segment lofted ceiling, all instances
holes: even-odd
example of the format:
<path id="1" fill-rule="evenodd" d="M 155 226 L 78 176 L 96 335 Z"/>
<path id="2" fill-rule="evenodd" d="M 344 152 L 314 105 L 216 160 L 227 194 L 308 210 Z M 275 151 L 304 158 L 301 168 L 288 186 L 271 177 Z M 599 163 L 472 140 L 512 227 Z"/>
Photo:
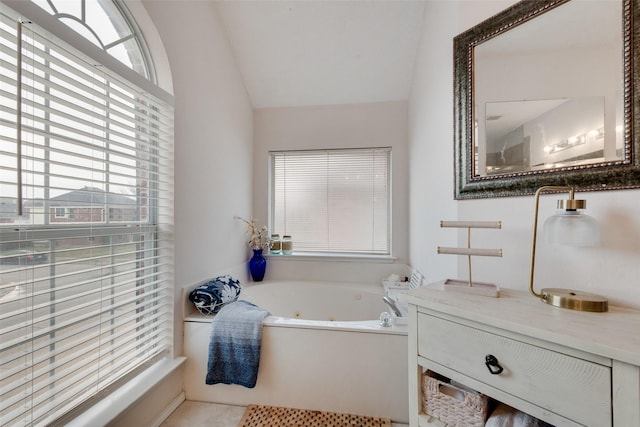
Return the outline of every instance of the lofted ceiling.
<path id="1" fill-rule="evenodd" d="M 261 108 L 381 102 L 408 99 L 419 41 L 421 37 L 425 0 L 309 0 L 287 1 L 264 0 L 260 1 L 215 1 L 254 108 Z"/>

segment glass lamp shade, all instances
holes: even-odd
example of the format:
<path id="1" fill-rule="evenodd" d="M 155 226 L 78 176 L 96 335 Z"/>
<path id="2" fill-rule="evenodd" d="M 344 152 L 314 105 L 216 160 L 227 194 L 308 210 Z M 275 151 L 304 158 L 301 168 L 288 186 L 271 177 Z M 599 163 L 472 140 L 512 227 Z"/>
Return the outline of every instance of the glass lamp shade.
<path id="1" fill-rule="evenodd" d="M 574 210 L 559 210 L 556 214 L 550 217 L 544 222 L 543 229 L 543 240 L 549 244 L 557 244 L 575 246 L 597 246 L 600 241 L 600 231 L 598 223 L 594 218 Z"/>

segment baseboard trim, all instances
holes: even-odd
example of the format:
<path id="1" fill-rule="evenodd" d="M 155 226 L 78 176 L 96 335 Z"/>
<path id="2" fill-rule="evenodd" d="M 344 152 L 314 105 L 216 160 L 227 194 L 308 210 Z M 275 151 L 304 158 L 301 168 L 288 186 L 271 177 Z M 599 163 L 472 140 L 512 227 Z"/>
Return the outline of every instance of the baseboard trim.
<path id="1" fill-rule="evenodd" d="M 152 423 L 150 427 L 159 427 L 178 407 L 186 400 L 186 396 L 184 392 L 181 392 L 168 406 L 163 412 L 159 414 L 155 421 Z"/>

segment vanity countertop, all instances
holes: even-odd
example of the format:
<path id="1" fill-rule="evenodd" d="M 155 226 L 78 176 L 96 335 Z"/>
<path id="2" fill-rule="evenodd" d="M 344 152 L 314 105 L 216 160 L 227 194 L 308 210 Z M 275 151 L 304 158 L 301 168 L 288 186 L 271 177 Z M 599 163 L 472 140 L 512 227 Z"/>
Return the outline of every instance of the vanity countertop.
<path id="1" fill-rule="evenodd" d="M 520 333 L 535 338 L 634 365 L 640 365 L 640 311 L 608 305 L 610 311 L 602 313 L 581 312 L 552 306 L 544 303 L 527 292 L 502 288 L 498 298 L 470 294 L 458 291 L 445 290 L 441 281 L 405 292 L 401 295 L 400 300 L 428 310 L 432 310 L 497 328 Z"/>

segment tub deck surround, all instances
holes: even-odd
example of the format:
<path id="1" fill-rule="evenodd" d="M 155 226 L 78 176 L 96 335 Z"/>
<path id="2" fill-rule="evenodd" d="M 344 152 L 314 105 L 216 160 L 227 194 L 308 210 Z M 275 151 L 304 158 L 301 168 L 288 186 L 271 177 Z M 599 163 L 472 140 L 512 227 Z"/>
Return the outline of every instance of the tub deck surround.
<path id="1" fill-rule="evenodd" d="M 604 313 L 579 312 L 555 307 L 543 303 L 526 292 L 503 289 L 499 298 L 446 292 L 439 283 L 407 292 L 400 298 L 409 304 L 409 358 L 410 418 L 412 426 L 429 425 L 422 408 L 421 376 L 426 369 L 439 373 L 557 426 L 627 427 L 640 425 L 640 311 L 615 307 Z M 487 355 L 493 355 L 503 370 L 487 365 Z"/>
<path id="2" fill-rule="evenodd" d="M 187 400 L 239 405 L 257 404 L 329 411 L 390 418 L 395 422 L 408 422 L 407 343 L 407 325 L 395 325 L 390 328 L 379 326 L 379 313 L 388 310 L 382 299 L 384 292 L 381 284 L 341 283 L 311 281 L 268 281 L 244 286 L 239 298 L 248 300 L 273 313 L 264 320 L 260 365 L 256 387 L 251 389 L 235 385 L 205 385 L 207 351 L 211 329 L 211 317 L 202 316 L 195 308 L 185 307 L 184 346 L 187 359 L 185 366 L 185 392 Z"/>

